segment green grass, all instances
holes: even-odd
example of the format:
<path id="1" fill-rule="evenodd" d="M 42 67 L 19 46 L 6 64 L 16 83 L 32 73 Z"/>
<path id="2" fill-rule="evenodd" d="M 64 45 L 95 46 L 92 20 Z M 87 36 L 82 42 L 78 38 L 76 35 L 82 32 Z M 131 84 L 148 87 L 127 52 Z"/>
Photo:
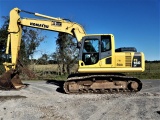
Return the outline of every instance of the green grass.
<path id="1" fill-rule="evenodd" d="M 128 73 L 127 75 L 133 76 L 141 79 L 160 79 L 160 63 L 146 63 L 145 67 L 145 71 L 141 73 Z"/>
<path id="2" fill-rule="evenodd" d="M 60 72 L 60 70 L 57 64 L 52 64 L 54 65 L 30 65 L 29 68 L 30 70 L 34 71 L 34 72 L 37 76 L 36 80 L 39 79 L 37 80 L 47 79 L 64 80 L 66 80 L 68 75 L 69 74 L 62 75 L 58 75 L 58 72 Z M 126 73 L 126 75 L 127 75 L 139 78 L 140 79 L 160 79 L 160 63 L 146 63 L 145 67 L 145 71 L 141 73 Z M 0 75 L 5 72 L 4 66 L 2 65 L 0 65 Z M 76 71 L 78 66 L 76 64 L 71 70 L 71 72 L 75 72 Z M 22 80 L 24 76 L 24 79 L 26 79 L 25 75 L 22 75 Z"/>

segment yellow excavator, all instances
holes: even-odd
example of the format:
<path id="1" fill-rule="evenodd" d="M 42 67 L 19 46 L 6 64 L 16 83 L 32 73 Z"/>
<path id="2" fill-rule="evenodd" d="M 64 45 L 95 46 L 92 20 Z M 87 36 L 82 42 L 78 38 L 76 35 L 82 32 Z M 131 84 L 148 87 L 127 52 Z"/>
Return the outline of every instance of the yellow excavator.
<path id="1" fill-rule="evenodd" d="M 139 92 L 142 88 L 142 82 L 138 78 L 127 76 L 123 73 L 134 72 L 143 72 L 145 69 L 145 60 L 143 52 L 137 52 L 136 47 L 124 47 L 116 49 L 115 48 L 114 34 L 87 34 L 81 25 L 75 22 L 70 21 L 65 19 L 52 17 L 37 13 L 30 12 L 23 10 L 18 9 L 20 8 L 15 8 L 10 11 L 10 20 L 8 30 L 8 37 L 6 49 L 6 54 L 11 54 L 11 62 L 7 62 L 3 63 L 4 67 L 5 67 L 6 71 L 0 78 L 0 88 L 7 89 L 19 89 L 25 86 L 19 78 L 20 69 L 25 69 L 19 60 L 19 54 L 21 41 L 22 31 L 22 27 L 25 26 L 47 30 L 51 31 L 67 33 L 71 35 L 77 39 L 77 46 L 79 49 L 79 63 L 78 72 L 74 74 L 69 75 L 63 86 L 65 93 L 100 93 L 135 92 Z M 42 19 L 24 18 L 20 18 L 20 12 L 24 12 L 36 16 L 40 17 Z"/>

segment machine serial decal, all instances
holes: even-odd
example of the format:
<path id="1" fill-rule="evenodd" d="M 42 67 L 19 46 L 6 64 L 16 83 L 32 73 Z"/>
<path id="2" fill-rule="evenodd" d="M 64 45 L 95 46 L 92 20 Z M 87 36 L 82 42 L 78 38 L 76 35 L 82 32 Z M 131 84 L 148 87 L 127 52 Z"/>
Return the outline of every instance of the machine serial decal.
<path id="1" fill-rule="evenodd" d="M 52 25 L 57 26 L 62 26 L 62 23 L 61 22 L 53 21 L 52 20 Z"/>
<path id="2" fill-rule="evenodd" d="M 134 65 L 134 67 L 141 64 L 141 61 L 138 61 L 138 59 L 134 59 L 133 63 Z"/>
<path id="3" fill-rule="evenodd" d="M 121 63 L 117 63 L 117 66 L 123 66 L 123 64 Z"/>
<path id="4" fill-rule="evenodd" d="M 138 57 L 133 59 L 133 63 L 132 66 L 135 67 L 140 67 L 141 65 L 140 57 L 139 59 Z"/>
<path id="5" fill-rule="evenodd" d="M 30 25 L 33 26 L 45 28 L 49 28 L 49 25 L 42 24 L 30 22 Z"/>

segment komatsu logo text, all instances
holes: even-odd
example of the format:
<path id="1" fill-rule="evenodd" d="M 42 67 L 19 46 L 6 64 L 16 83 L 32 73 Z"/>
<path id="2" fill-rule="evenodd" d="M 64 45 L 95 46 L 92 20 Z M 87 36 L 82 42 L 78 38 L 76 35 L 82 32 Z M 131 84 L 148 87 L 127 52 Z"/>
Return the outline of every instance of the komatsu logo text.
<path id="1" fill-rule="evenodd" d="M 30 22 L 31 27 L 32 26 L 45 28 L 49 28 L 49 25 L 42 24 Z"/>

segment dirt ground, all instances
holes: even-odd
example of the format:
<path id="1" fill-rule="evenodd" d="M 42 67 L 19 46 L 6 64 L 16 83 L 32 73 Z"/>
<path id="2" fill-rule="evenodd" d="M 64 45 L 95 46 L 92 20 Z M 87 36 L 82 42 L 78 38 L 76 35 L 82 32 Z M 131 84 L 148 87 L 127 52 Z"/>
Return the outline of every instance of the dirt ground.
<path id="1" fill-rule="evenodd" d="M 16 91 L 17 90 L 7 91 L 0 91 L 0 120 L 123 120 L 159 120 L 160 116 L 160 80 L 143 80 L 143 89 L 139 92 L 135 94 L 84 94 L 72 95 L 64 94 L 58 86 L 62 84 L 61 82 L 49 81 L 46 84 L 46 81 L 22 81 L 25 83 L 29 84 L 27 88 Z"/>

